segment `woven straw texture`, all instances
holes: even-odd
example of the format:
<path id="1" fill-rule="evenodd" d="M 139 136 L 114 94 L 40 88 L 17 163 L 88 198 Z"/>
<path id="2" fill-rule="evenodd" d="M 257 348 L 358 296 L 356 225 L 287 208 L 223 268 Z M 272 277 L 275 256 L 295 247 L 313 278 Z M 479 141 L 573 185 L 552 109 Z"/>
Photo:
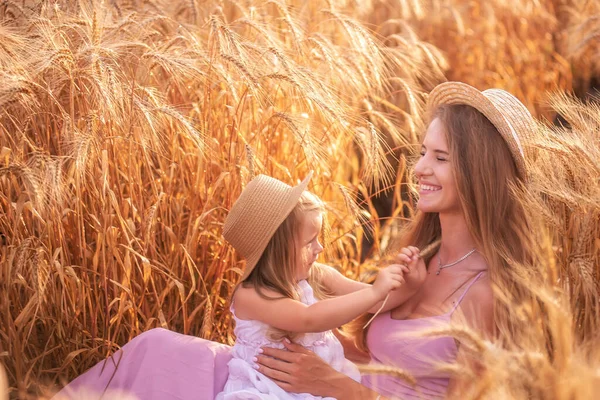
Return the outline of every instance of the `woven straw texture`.
<path id="1" fill-rule="evenodd" d="M 532 157 L 531 151 L 526 145 L 533 134 L 535 127 L 534 121 L 528 110 L 516 97 L 501 89 L 489 89 L 482 92 L 472 86 L 459 82 L 445 82 L 434 88 L 427 99 L 427 109 L 430 114 L 440 105 L 453 105 L 458 104 L 471 106 L 483 114 L 497 129 L 507 144 L 520 175 L 524 182 L 528 180 L 526 164 L 526 157 Z"/>
<path id="2" fill-rule="evenodd" d="M 256 265 L 273 235 L 297 204 L 301 195 L 306 188 L 312 176 L 311 172 L 298 186 L 292 187 L 274 178 L 264 175 L 259 175 L 249 182 L 231 209 L 224 223 L 223 230 L 223 236 L 246 261 L 246 266 L 241 280 L 245 280 L 250 274 Z"/>

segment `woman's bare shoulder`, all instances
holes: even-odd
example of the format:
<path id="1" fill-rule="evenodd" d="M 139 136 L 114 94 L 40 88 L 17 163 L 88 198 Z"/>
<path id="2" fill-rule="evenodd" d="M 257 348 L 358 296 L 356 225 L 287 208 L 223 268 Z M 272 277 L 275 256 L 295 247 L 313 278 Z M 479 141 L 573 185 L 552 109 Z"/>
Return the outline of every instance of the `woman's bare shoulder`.
<path id="1" fill-rule="evenodd" d="M 489 277 L 486 273 L 481 276 L 481 278 L 474 282 L 466 294 L 463 301 L 466 301 L 476 303 L 480 303 L 484 306 L 488 306 L 493 304 L 493 292 L 491 284 Z"/>
<path id="2" fill-rule="evenodd" d="M 486 272 L 482 277 L 475 282 L 469 289 L 462 301 L 460 307 L 465 317 L 468 324 L 472 327 L 490 334 L 493 332 L 494 318 L 493 319 L 494 309 L 494 296 L 489 276 Z"/>

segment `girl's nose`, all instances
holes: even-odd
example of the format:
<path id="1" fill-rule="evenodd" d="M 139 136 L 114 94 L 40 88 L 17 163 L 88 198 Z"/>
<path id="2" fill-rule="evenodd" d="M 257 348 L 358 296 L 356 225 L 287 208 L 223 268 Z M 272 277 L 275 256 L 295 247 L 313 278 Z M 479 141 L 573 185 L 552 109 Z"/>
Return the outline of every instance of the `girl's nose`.
<path id="1" fill-rule="evenodd" d="M 320 242 L 318 241 L 317 240 L 316 249 L 315 247 L 316 254 L 320 254 L 322 252 L 324 248 Z"/>

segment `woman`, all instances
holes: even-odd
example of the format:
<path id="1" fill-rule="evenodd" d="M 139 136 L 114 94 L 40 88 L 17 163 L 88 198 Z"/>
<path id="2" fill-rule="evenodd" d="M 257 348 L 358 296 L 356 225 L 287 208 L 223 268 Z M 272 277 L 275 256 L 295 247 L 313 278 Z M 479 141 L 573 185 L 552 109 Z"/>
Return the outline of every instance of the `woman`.
<path id="1" fill-rule="evenodd" d="M 460 318 L 483 335 L 503 339 L 516 332 L 507 304 L 494 297 L 492 283 L 500 293 L 508 293 L 516 301 L 526 301 L 529 296 L 522 277 L 534 270 L 524 271 L 522 265 L 534 266 L 535 250 L 530 217 L 521 199 L 526 195 L 527 174 L 524 143 L 532 132 L 533 120 L 526 108 L 514 97 L 505 91 L 492 89 L 481 92 L 465 84 L 449 82 L 435 88 L 427 99 L 431 120 L 421 146 L 421 157 L 414 167 L 419 192 L 418 213 L 401 239 L 402 246 L 413 245 L 420 249 L 441 238 L 441 244 L 435 254 L 421 261 L 427 265 L 427 272 L 417 293 L 398 307 L 375 318 L 366 336 L 366 343 L 373 363 L 400 368 L 416 377 L 416 386 L 389 375 L 370 375 L 363 377 L 363 385 L 353 382 L 328 368 L 310 353 L 296 345 L 288 345 L 288 352 L 264 348 L 264 355 L 259 358 L 260 372 L 277 381 L 285 390 L 323 395 L 344 399 L 375 399 L 384 396 L 397 396 L 404 399 L 419 398 L 444 398 L 451 383 L 450 376 L 436 368 L 437 363 L 452 363 L 459 357 L 466 357 L 454 339 L 449 337 L 426 338 L 418 336 L 419 332 L 443 327 Z M 414 252 L 404 250 L 409 257 Z"/>
<path id="2" fill-rule="evenodd" d="M 258 357 L 259 371 L 275 381 L 286 391 L 348 399 L 375 399 L 394 396 L 405 398 L 444 398 L 450 386 L 457 387 L 458 383 L 437 369 L 438 362 L 449 363 L 468 356 L 451 337 L 426 338 L 419 336 L 419 332 L 445 326 L 460 318 L 483 335 L 501 340 L 515 333 L 515 325 L 508 308 L 495 293 L 509 293 L 515 301 L 529 301 L 523 280 L 535 270 L 524 270 L 523 265 L 534 266 L 535 242 L 528 213 L 520 198 L 526 194 L 527 177 L 525 143 L 533 127 L 533 119 L 525 107 L 514 97 L 505 91 L 492 89 L 481 92 L 465 84 L 448 82 L 433 89 L 428 101 L 431 121 L 422 142 L 420 160 L 413 166 L 419 189 L 418 212 L 401 239 L 402 252 L 397 259 L 412 268 L 406 282 L 417 287 L 415 294 L 390 311 L 376 316 L 366 335 L 366 344 L 373 364 L 382 364 L 403 369 L 417 378 L 414 386 L 398 378 L 382 375 L 366 375 L 360 384 L 334 370 L 312 353 L 295 344 L 286 344 L 287 350 L 264 348 L 263 356 Z M 114 364 L 98 365 L 78 378 L 61 393 L 91 385 L 94 390 L 125 389 L 144 398 L 187 398 L 195 394 L 206 400 L 218 392 L 226 374 L 227 350 L 224 346 L 162 330 L 152 330 L 141 335 L 125 346 L 117 355 L 127 367 L 115 370 Z M 355 290 L 356 281 L 344 280 L 332 291 L 342 294 Z M 440 245 L 432 255 L 419 258 L 419 250 L 439 240 Z M 156 354 L 156 362 L 168 367 L 154 372 L 149 354 Z"/>

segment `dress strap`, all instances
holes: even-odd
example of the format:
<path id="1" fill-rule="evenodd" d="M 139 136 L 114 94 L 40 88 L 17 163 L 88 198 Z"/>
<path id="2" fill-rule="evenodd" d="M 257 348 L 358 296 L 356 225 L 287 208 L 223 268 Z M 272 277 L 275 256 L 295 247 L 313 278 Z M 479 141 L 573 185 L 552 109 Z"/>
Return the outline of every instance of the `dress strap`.
<path id="1" fill-rule="evenodd" d="M 478 274 L 467 286 L 466 288 L 463 292 L 458 300 L 453 307 L 450 312 L 450 314 L 452 314 L 460 304 L 467 293 L 471 287 L 482 275 L 482 274 L 487 271 L 482 271 L 478 273 Z"/>

